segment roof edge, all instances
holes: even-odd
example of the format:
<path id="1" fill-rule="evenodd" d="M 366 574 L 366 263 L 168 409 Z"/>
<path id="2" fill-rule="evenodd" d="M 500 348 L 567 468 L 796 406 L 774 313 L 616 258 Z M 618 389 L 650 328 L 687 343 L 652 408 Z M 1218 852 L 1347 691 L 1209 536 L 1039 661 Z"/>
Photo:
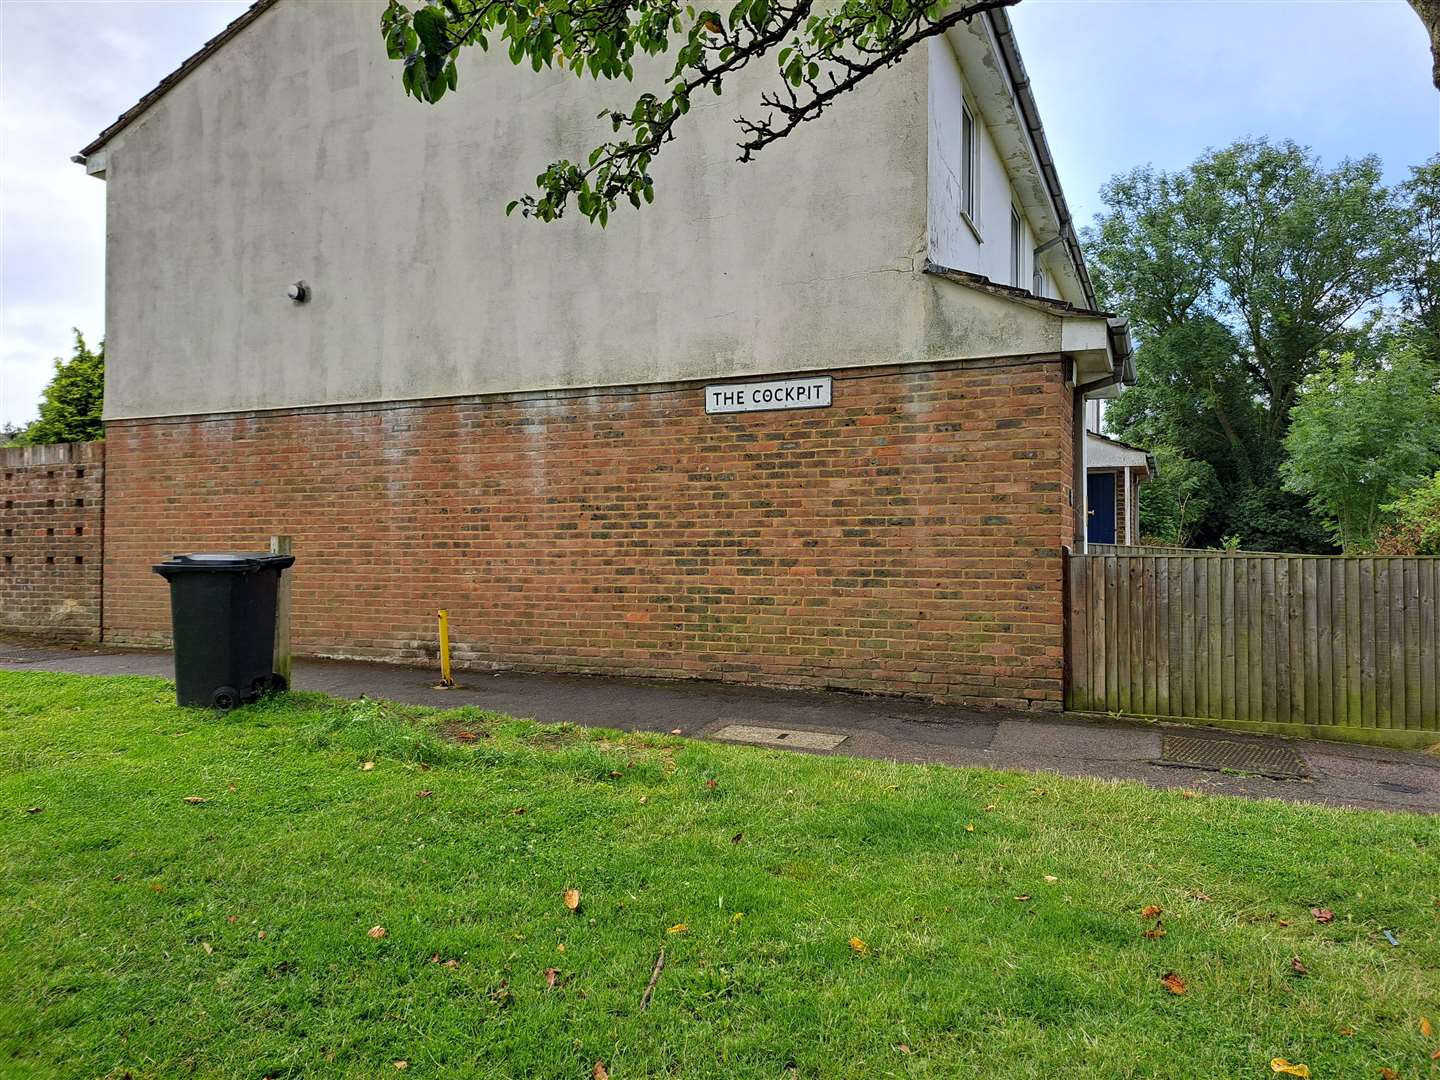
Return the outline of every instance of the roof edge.
<path id="1" fill-rule="evenodd" d="M 1074 226 L 1039 114 L 1038 108 L 1008 14 L 1002 7 L 987 12 L 1000 47 L 1000 53 L 1015 93 L 1018 106 L 1034 147 L 1041 173 L 1055 208 L 1062 237 L 1090 309 L 1098 308 L 1098 303 Z"/>
<path id="2" fill-rule="evenodd" d="M 924 269 L 926 273 L 1061 317 L 1104 319 L 1110 346 L 1115 359 L 1115 372 L 1101 384 L 1086 384 L 1093 389 L 1118 382 L 1127 386 L 1136 383 L 1137 374 L 1128 320 L 1113 313 L 1091 308 L 1081 308 L 1067 301 L 1040 296 L 1024 288 L 998 283 L 983 275 L 943 266 L 927 259 Z"/>
<path id="3" fill-rule="evenodd" d="M 947 267 L 927 260 L 924 269 L 925 273 L 948 279 L 957 283 L 1058 315 L 1075 317 L 1104 319 L 1108 322 L 1125 322 L 1113 313 L 1091 308 L 1078 307 L 1071 302 L 1039 295 L 1030 290 L 997 282 L 983 275 L 968 271 Z"/>
<path id="4" fill-rule="evenodd" d="M 180 65 L 100 133 L 77 156 L 80 163 L 100 149 L 113 137 L 136 120 L 191 72 L 275 4 L 279 0 L 255 0 L 247 10 L 231 22 L 218 34 L 206 42 Z"/>

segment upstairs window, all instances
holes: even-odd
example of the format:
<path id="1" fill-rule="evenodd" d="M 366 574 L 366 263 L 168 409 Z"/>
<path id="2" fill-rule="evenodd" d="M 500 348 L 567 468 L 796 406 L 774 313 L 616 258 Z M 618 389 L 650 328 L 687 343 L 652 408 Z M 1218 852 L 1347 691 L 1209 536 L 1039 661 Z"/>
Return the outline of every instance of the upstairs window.
<path id="1" fill-rule="evenodd" d="M 1020 288 L 1024 288 L 1024 253 L 1023 249 L 1024 241 L 1024 226 L 1018 213 L 1012 205 L 1010 219 L 1011 263 L 1011 284 Z"/>
<path id="2" fill-rule="evenodd" d="M 972 221 L 976 218 L 975 161 L 976 128 L 973 116 L 968 106 L 962 104 L 962 143 L 960 169 L 962 210 Z"/>

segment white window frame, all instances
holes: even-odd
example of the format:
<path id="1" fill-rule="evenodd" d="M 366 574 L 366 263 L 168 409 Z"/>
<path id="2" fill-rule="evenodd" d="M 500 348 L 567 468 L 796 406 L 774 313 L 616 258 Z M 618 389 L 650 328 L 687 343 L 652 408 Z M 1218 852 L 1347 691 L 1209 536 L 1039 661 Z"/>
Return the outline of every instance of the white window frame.
<path id="1" fill-rule="evenodd" d="M 961 139 L 961 157 L 959 174 L 962 188 L 961 215 L 978 240 L 983 241 L 978 224 L 979 212 L 979 129 L 976 119 L 966 100 L 962 96 Z"/>
<path id="2" fill-rule="evenodd" d="M 1011 284 L 1017 288 L 1024 288 L 1024 248 L 1025 228 L 1024 219 L 1016 207 L 1012 203 L 1010 216 L 1011 270 Z"/>

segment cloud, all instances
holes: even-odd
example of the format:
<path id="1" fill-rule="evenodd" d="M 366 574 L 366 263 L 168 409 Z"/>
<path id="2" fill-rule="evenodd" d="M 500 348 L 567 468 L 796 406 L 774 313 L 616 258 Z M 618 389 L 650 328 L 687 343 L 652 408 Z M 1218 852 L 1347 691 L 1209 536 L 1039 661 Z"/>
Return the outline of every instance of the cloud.
<path id="1" fill-rule="evenodd" d="M 1315 150 L 1327 164 L 1373 152 L 1381 156 L 1391 182 L 1408 176 L 1408 168 L 1440 150 L 1440 98 L 1430 81 L 1431 58 L 1421 22 L 1403 0 L 1178 3 L 1141 0 L 1025 0 L 1011 12 L 1069 202 L 1078 222 L 1085 225 L 1100 208 L 1099 188 L 1112 175 L 1146 163 L 1173 170 L 1185 166 L 1206 149 L 1251 136 L 1292 139 Z"/>
<path id="2" fill-rule="evenodd" d="M 178 0 L 174 2 L 36 2 L 0 0 L 0 240 L 0 423 L 21 423 L 34 417 L 39 396 L 52 371 L 51 359 L 71 353 L 71 327 L 78 327 L 94 342 L 104 335 L 104 185 L 68 159 L 248 5 L 240 0 Z"/>

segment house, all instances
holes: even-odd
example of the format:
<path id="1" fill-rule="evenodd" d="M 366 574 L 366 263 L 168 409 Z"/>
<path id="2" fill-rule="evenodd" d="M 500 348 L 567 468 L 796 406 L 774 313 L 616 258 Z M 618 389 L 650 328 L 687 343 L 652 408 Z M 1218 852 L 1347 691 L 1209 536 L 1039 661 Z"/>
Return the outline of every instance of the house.
<path id="1" fill-rule="evenodd" d="M 1091 544 L 1139 545 L 1140 541 L 1139 506 L 1141 485 L 1156 477 L 1157 471 L 1154 456 L 1147 451 L 1092 431 L 1087 431 L 1087 541 Z"/>
<path id="2" fill-rule="evenodd" d="M 1140 487 L 1159 474 L 1154 454 L 1102 434 L 1104 400 L 1091 400 L 1086 407 L 1087 522 L 1086 537 L 1088 544 L 1138 545 L 1140 541 Z"/>
<path id="3" fill-rule="evenodd" d="M 377 30 L 384 1 L 262 0 L 84 148 L 78 160 L 107 185 L 107 337 L 104 639 L 157 644 L 168 638 L 167 591 L 149 566 L 173 550 L 260 548 L 272 533 L 294 537 L 294 647 L 305 654 L 417 661 L 435 654 L 435 609 L 448 608 L 459 665 L 685 677 L 914 695 L 961 703 L 1060 709 L 1064 665 L 1062 551 L 1084 541 L 1085 401 L 1133 376 L 1126 325 L 1097 306 L 1009 19 L 997 10 L 947 32 L 745 167 L 735 163 L 733 119 L 774 76 L 749 70 L 692 113 L 654 167 L 656 203 L 599 229 L 576 216 L 545 226 L 502 211 L 555 156 L 579 156 L 606 133 L 596 111 L 631 100 L 637 88 L 530 71 L 478 52 L 462 58 L 461 90 L 432 108 L 405 97 Z"/>

